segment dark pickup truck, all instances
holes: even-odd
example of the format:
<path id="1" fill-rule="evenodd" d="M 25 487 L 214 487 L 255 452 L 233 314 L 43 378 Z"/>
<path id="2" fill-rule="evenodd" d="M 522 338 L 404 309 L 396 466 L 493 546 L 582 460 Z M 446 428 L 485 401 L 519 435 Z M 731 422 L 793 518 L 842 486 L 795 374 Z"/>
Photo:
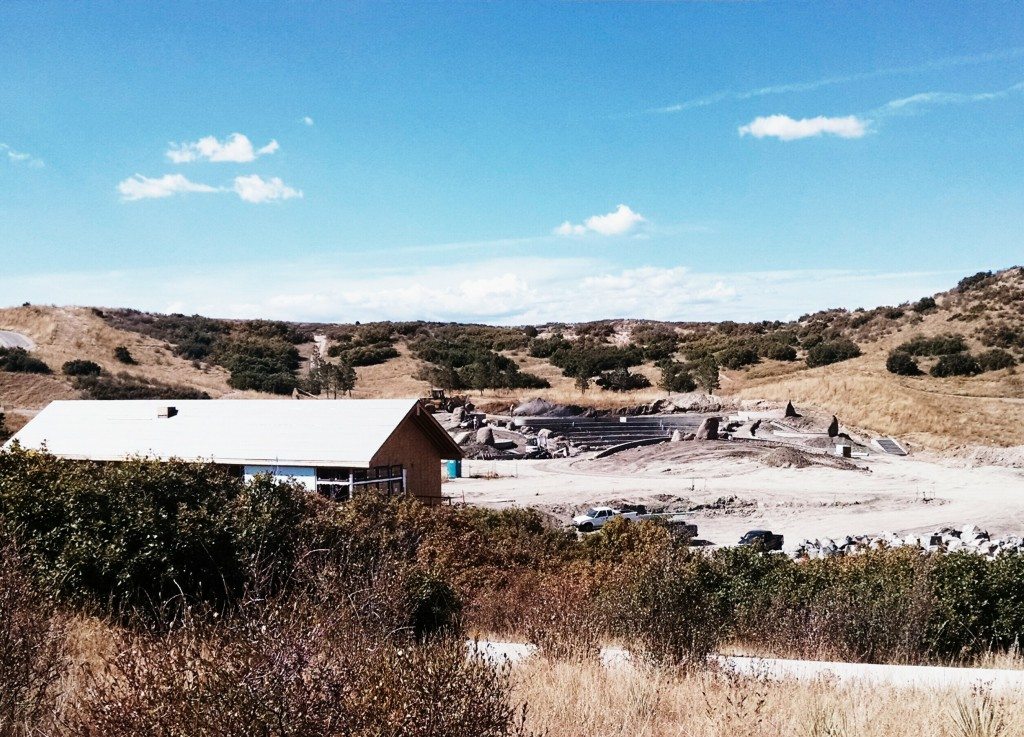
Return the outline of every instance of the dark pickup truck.
<path id="1" fill-rule="evenodd" d="M 777 535 L 767 530 L 751 530 L 742 536 L 737 545 L 746 546 L 757 546 L 767 551 L 775 551 L 782 550 L 784 542 L 784 535 Z"/>

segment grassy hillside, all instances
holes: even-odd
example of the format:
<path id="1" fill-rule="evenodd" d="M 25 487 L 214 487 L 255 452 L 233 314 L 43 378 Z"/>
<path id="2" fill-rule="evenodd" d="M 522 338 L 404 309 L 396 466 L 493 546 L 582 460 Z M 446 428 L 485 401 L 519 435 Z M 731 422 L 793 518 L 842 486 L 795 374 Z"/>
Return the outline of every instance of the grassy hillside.
<path id="1" fill-rule="evenodd" d="M 789 400 L 835 412 L 850 426 L 900 436 L 922 446 L 944 449 L 965 444 L 1024 445 L 1024 380 L 1015 365 L 1024 360 L 1024 270 L 1017 268 L 967 277 L 949 291 L 901 305 L 852 310 L 824 310 L 787 323 L 666 323 L 632 320 L 511 327 L 412 322 L 353 325 L 218 320 L 196 316 L 146 314 L 137 311 L 33 306 L 0 310 L 0 328 L 25 333 L 37 343 L 34 353 L 55 371 L 50 377 L 0 372 L 0 404 L 30 411 L 55 398 L 86 395 L 75 381 L 59 373 L 65 360 L 94 360 L 107 375 L 122 372 L 139 379 L 194 388 L 215 397 L 287 395 L 295 387 L 315 393 L 324 388 L 317 375 L 310 374 L 310 357 L 322 348 L 327 363 L 353 365 L 357 377 L 352 397 L 422 396 L 433 384 L 472 395 L 477 403 L 497 408 L 534 396 L 604 408 L 643 404 L 668 396 L 659 385 L 665 370 L 678 371 L 698 384 L 709 361 L 719 371 L 720 394 L 741 399 Z M 886 368 L 891 352 L 921 351 L 921 339 L 941 337 L 938 347 L 924 340 L 925 353 L 958 351 L 969 367 L 987 352 L 998 349 L 1003 368 L 967 372 L 973 375 L 937 377 L 930 374 L 940 355 L 914 355 L 919 375 L 896 375 Z M 124 345 L 138 363 L 128 366 L 116 362 L 113 352 Z M 640 388 L 612 392 L 607 386 Z"/>

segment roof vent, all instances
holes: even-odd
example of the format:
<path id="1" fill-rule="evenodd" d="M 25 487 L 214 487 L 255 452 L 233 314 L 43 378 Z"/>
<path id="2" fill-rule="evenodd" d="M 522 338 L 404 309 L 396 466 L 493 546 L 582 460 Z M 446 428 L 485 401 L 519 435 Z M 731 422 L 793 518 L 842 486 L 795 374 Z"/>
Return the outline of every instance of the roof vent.
<path id="1" fill-rule="evenodd" d="M 159 407 L 157 414 L 158 418 L 170 418 L 175 416 L 179 413 L 176 407 L 171 406 Z"/>

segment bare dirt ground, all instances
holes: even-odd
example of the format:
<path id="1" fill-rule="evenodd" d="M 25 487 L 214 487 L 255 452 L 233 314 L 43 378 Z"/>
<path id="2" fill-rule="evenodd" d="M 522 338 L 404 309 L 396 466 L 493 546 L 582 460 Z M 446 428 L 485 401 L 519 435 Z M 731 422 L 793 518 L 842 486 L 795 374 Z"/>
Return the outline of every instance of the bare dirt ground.
<path id="1" fill-rule="evenodd" d="M 965 467 L 963 461 L 946 461 L 936 456 L 895 457 L 877 454 L 866 460 L 849 461 L 809 455 L 809 465 L 802 467 L 785 454 L 771 454 L 771 449 L 739 449 L 736 443 L 679 443 L 636 449 L 601 460 L 583 458 L 540 461 L 466 461 L 463 467 L 464 478 L 445 483 L 444 492 L 458 502 L 494 507 L 533 506 L 564 521 L 591 504 L 633 502 L 683 512 L 699 526 L 699 537 L 715 544 L 734 544 L 748 529 L 765 528 L 784 534 L 789 545 L 808 539 L 890 531 L 899 533 L 928 532 L 944 526 L 959 526 L 972 523 L 999 535 L 1024 533 L 1024 470 L 992 466 Z"/>

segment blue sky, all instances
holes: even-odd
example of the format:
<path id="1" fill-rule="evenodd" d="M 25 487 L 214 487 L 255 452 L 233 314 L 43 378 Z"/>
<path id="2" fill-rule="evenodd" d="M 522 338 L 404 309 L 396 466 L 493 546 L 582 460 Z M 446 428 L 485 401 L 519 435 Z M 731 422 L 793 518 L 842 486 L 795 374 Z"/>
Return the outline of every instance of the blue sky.
<path id="1" fill-rule="evenodd" d="M 155 4 L 10 2 L 0 5 L 0 303 L 98 304 L 232 316 L 338 320 L 423 318 L 515 322 L 630 316 L 672 319 L 785 318 L 823 307 L 893 303 L 947 287 L 965 273 L 1024 262 L 1024 12 L 1019 3 L 765 2 L 747 3 L 194 3 Z"/>

